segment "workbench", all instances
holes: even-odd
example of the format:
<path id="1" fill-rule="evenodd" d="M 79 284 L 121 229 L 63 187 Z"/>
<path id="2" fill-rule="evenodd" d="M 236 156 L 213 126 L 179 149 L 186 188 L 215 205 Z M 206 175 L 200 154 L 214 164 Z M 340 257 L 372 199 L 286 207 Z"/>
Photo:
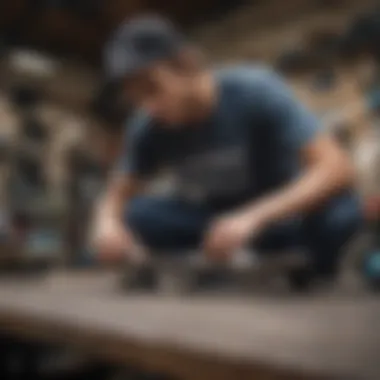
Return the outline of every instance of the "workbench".
<path id="1" fill-rule="evenodd" d="M 303 297 L 297 296 L 279 297 L 257 296 L 246 297 L 192 297 L 182 298 L 171 296 L 137 295 L 127 295 L 121 289 L 117 274 L 109 272 L 82 272 L 68 273 L 60 272 L 38 279 L 0 279 L 0 331 L 21 338 L 60 345 L 84 352 L 116 364 L 134 365 L 142 368 L 167 374 L 176 379 L 218 380 L 231 379 L 346 379 L 380 379 L 380 373 L 380 301 L 373 296 L 323 296 Z"/>

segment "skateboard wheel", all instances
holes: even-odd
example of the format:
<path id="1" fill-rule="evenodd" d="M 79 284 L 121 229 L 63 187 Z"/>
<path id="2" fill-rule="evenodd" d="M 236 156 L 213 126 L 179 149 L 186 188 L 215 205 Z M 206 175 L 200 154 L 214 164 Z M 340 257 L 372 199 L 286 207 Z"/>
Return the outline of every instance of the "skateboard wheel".
<path id="1" fill-rule="evenodd" d="M 123 278 L 123 288 L 127 290 L 154 290 L 157 286 L 157 277 L 155 272 L 153 268 L 149 266 L 137 266 L 128 268 Z"/>
<path id="2" fill-rule="evenodd" d="M 288 283 L 291 290 L 298 293 L 302 293 L 310 291 L 312 289 L 313 279 L 312 273 L 306 268 L 298 268 L 300 269 L 295 269 L 288 272 L 287 277 Z"/>

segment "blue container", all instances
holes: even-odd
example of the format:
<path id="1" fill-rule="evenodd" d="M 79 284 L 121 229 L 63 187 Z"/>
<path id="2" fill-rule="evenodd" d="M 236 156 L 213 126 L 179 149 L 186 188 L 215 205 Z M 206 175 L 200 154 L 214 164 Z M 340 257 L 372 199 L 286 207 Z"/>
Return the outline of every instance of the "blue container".
<path id="1" fill-rule="evenodd" d="M 375 250 L 377 251 L 370 252 L 365 259 L 364 264 L 364 275 L 366 280 L 372 288 L 376 290 L 380 290 L 380 250 Z"/>

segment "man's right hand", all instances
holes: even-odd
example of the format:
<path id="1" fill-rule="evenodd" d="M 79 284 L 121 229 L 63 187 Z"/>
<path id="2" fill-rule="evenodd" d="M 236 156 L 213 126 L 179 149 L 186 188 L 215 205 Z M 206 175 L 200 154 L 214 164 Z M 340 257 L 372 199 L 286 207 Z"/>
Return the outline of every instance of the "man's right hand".
<path id="1" fill-rule="evenodd" d="M 122 221 L 121 210 L 124 210 L 130 199 L 139 192 L 141 186 L 139 182 L 135 179 L 125 175 L 115 174 L 108 185 L 105 193 L 100 199 L 95 212 L 95 218 L 91 232 L 90 243 L 95 250 L 100 261 L 117 262 L 123 260 L 127 260 L 131 262 L 140 262 L 145 259 L 144 251 L 133 234 Z"/>
<path id="2" fill-rule="evenodd" d="M 138 246 L 131 232 L 119 221 L 109 220 L 104 219 L 99 224 L 98 222 L 92 232 L 91 241 L 97 253 L 99 260 L 105 262 L 111 262 L 120 261 L 127 258 L 132 255 L 136 254 L 137 249 Z"/>

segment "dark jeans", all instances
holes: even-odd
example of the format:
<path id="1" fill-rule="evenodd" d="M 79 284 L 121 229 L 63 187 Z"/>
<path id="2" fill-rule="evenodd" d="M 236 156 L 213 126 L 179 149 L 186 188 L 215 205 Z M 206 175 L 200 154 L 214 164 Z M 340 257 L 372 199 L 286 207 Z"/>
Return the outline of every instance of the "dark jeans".
<path id="1" fill-rule="evenodd" d="M 317 210 L 301 218 L 286 221 L 273 226 L 254 241 L 253 247 L 264 253 L 285 251 L 294 248 L 304 248 L 310 257 L 315 269 L 319 272 L 326 272 L 335 271 L 342 252 L 342 247 L 359 228 L 361 224 L 361 209 L 357 196 L 347 193 L 328 202 Z M 146 197 L 133 200 L 127 210 L 127 223 L 145 245 L 157 251 L 166 251 L 181 252 L 197 248 L 200 244 L 209 223 L 218 213 L 207 208 L 171 198 L 150 198 Z"/>

